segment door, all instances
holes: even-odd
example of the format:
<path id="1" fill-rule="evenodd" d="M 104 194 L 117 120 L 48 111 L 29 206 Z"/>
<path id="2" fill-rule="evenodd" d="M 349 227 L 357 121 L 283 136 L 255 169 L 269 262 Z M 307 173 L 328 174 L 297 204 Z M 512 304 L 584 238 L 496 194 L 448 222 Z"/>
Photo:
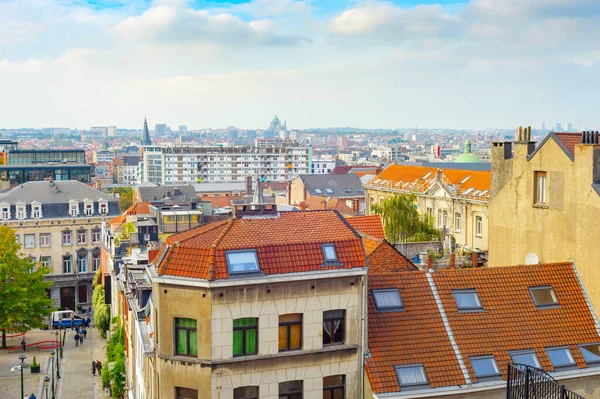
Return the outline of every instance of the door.
<path id="1" fill-rule="evenodd" d="M 75 311 L 75 287 L 62 287 L 60 290 L 60 304 L 63 309 L 71 310 Z"/>

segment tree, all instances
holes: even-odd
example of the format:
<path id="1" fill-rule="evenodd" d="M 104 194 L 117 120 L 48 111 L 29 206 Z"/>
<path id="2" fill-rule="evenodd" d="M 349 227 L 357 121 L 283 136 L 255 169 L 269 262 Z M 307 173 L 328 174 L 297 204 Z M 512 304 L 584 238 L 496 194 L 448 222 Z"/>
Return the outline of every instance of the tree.
<path id="1" fill-rule="evenodd" d="M 382 219 L 386 236 L 388 241 L 393 243 L 398 241 L 401 236 L 409 242 L 421 241 L 440 240 L 440 233 L 434 226 L 434 222 L 432 216 L 427 214 L 420 215 L 415 205 L 417 199 L 415 194 L 408 195 L 395 195 L 385 199 L 379 204 L 373 204 L 371 207 L 372 212 L 380 214 Z"/>
<path id="2" fill-rule="evenodd" d="M 104 285 L 100 284 L 95 286 L 93 293 L 93 301 L 94 316 L 95 324 L 101 335 L 104 339 L 106 337 L 106 333 L 110 326 L 110 310 L 109 306 L 105 302 L 105 291 L 103 286 Z"/>
<path id="3" fill-rule="evenodd" d="M 118 193 L 119 195 L 119 204 L 122 211 L 124 211 L 130 207 L 133 203 L 133 191 L 132 187 L 117 187 L 119 188 L 114 188 L 114 193 Z"/>
<path id="4" fill-rule="evenodd" d="M 46 290 L 52 286 L 52 282 L 45 281 L 45 277 L 51 272 L 51 268 L 37 266 L 32 259 L 20 253 L 20 246 L 17 242 L 14 231 L 11 227 L 0 226 L 0 329 L 2 333 L 2 349 L 6 349 L 6 331 L 25 332 L 31 329 L 44 327 L 46 323 L 45 317 L 49 316 L 52 310 L 53 301 L 48 296 Z"/>

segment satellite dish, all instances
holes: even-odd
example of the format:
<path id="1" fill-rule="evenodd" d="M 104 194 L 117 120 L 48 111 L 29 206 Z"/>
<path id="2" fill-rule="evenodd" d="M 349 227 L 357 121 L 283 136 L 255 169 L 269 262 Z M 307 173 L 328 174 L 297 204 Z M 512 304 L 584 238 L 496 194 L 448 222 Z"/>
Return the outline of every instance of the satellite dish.
<path id="1" fill-rule="evenodd" d="M 527 265 L 540 264 L 538 256 L 534 253 L 528 253 L 525 257 L 525 264 Z"/>

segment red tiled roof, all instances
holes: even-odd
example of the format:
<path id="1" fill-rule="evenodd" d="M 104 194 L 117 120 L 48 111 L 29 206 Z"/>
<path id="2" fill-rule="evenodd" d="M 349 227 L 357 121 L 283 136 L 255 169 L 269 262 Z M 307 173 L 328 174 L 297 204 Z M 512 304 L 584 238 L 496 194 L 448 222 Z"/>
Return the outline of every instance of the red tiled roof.
<path id="1" fill-rule="evenodd" d="M 368 235 L 382 240 L 386 238 L 381 218 L 377 213 L 373 215 L 363 216 L 358 216 L 347 218 L 348 223 L 356 230 L 364 233 Z"/>
<path id="2" fill-rule="evenodd" d="M 354 215 L 358 213 L 351 208 L 346 205 L 342 200 L 335 198 L 327 198 L 319 196 L 311 196 L 302 202 L 299 206 L 304 206 L 306 210 L 335 210 L 339 212 L 344 215 Z M 325 202 L 325 208 L 322 207 Z"/>
<path id="3" fill-rule="evenodd" d="M 555 135 L 570 152 L 571 157 L 575 154 L 574 148 L 575 150 L 575 145 L 582 144 L 582 133 L 564 132 L 554 133 Z"/>
<path id="4" fill-rule="evenodd" d="M 161 264 L 157 265 L 159 274 L 212 280 L 229 278 L 224 253 L 229 250 L 256 249 L 260 269 L 265 274 L 282 274 L 320 270 L 325 270 L 331 267 L 323 267 L 324 261 L 321 244 L 334 243 L 340 265 L 332 268 L 345 269 L 365 267 L 366 263 L 360 237 L 349 227 L 338 213 L 331 211 L 307 211 L 303 212 L 284 212 L 275 217 L 233 218 L 203 226 L 169 237 L 166 242 L 171 246 Z"/>
<path id="5" fill-rule="evenodd" d="M 568 346 L 579 368 L 587 367 L 577 345 L 600 341 L 600 334 L 571 262 L 551 264 L 469 269 L 442 269 L 428 274 L 434 283 L 454 338 L 472 383 L 478 382 L 468 357 L 493 354 L 503 377 L 506 378 L 506 365 L 510 360 L 509 351 L 533 349 L 543 369 L 547 371 L 554 370 L 544 348 L 558 346 Z M 466 384 L 434 299 L 425 271 L 388 273 L 378 272 L 369 268 L 369 289 L 386 288 L 398 288 L 406 311 L 381 313 L 375 308 L 372 295 L 369 295 L 369 346 L 372 356 L 367 362 L 367 371 L 374 393 L 396 392 L 400 390 L 394 370 L 395 365 L 423 363 L 431 388 Z M 458 312 L 452 291 L 459 289 L 476 289 L 484 311 L 472 312 Z M 555 308 L 537 309 L 528 289 L 535 286 L 552 286 L 560 304 Z"/>
<path id="6" fill-rule="evenodd" d="M 376 241 L 363 236 L 363 243 L 367 257 L 369 274 L 377 274 L 410 270 L 419 270 L 407 258 L 393 247 L 393 245 L 384 240 Z"/>
<path id="7" fill-rule="evenodd" d="M 134 215 L 146 215 L 150 214 L 150 202 L 138 202 L 129 207 L 126 211 L 122 212 L 122 213 L 111 220 L 108 224 L 114 228 L 118 228 L 122 224 L 126 222 L 127 216 Z"/>

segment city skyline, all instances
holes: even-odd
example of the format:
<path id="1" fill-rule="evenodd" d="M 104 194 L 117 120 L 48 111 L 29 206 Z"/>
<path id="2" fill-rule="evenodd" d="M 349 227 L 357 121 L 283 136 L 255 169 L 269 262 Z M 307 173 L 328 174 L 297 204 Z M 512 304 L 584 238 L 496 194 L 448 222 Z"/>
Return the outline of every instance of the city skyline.
<path id="1" fill-rule="evenodd" d="M 0 20 L 6 28 L 0 36 L 0 84 L 4 90 L 0 105 L 4 110 L 0 125 L 6 128 L 64 126 L 83 128 L 110 124 L 125 128 L 137 128 L 143 115 L 170 126 L 225 127 L 262 128 L 271 114 L 285 115 L 292 128 L 345 126 L 363 128 L 391 128 L 415 126 L 422 128 L 464 128 L 509 127 L 524 124 L 539 126 L 545 121 L 572 121 L 591 126 L 598 122 L 593 120 L 600 50 L 596 41 L 600 6 L 589 0 L 551 2 L 504 0 L 447 1 L 436 4 L 432 1 L 368 2 L 265 0 L 224 3 L 217 1 L 92 1 L 0 1 Z"/>

